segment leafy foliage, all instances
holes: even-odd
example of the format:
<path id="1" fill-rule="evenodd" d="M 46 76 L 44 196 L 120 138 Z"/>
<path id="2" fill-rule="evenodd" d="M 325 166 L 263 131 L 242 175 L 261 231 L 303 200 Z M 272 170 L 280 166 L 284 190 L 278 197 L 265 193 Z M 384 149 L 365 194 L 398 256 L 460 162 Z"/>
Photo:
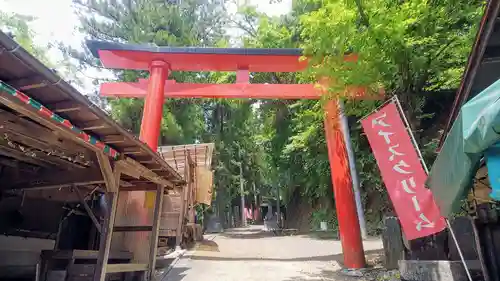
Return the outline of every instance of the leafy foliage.
<path id="1" fill-rule="evenodd" d="M 432 162 L 437 132 L 454 89 L 458 86 L 482 8 L 482 1 L 411 0 L 405 1 L 378 0 L 354 1 L 330 0 L 296 0 L 290 14 L 279 17 L 270 17 L 260 13 L 253 7 L 246 7 L 237 15 L 229 15 L 223 0 L 185 0 L 175 6 L 168 1 L 136 0 L 74 0 L 79 12 L 83 31 L 92 39 L 176 46 L 228 46 L 235 44 L 257 48 L 292 48 L 303 47 L 316 66 L 305 73 L 251 73 L 252 83 L 312 83 L 319 77 L 329 77 L 332 95 L 343 97 L 347 85 L 367 86 L 373 94 L 383 88 L 388 96 L 398 95 L 409 119 L 412 128 L 427 160 Z M 242 164 L 245 194 L 250 201 L 254 194 L 275 196 L 274 189 L 278 187 L 289 210 L 300 207 L 295 198 L 317 210 L 298 215 L 317 217 L 327 212 L 334 221 L 333 198 L 323 125 L 323 101 L 264 100 L 206 100 L 170 99 L 165 103 L 161 135 L 162 145 L 201 142 L 214 142 L 216 146 L 214 158 L 215 181 L 218 209 L 229 211 L 239 193 L 239 165 Z M 367 219 L 373 231 L 377 231 L 381 217 L 392 209 L 369 146 L 356 120 L 371 112 L 381 101 L 360 101 L 346 100 L 346 113 L 351 116 L 350 128 Z M 113 117 L 134 132 L 139 133 L 143 102 L 135 99 L 110 100 Z M 171 74 L 172 79 L 182 82 L 231 83 L 235 81 L 235 73 L 188 73 L 180 72 Z M 100 67 L 97 61 L 87 54 L 67 48 L 67 53 L 81 61 L 83 67 Z M 116 71 L 117 81 L 132 81 L 146 77 L 147 73 L 130 71 Z M 242 37 L 239 43 L 233 43 L 227 32 L 229 28 L 241 30 Z M 345 60 L 345 55 L 357 54 L 357 61 Z"/>
<path id="2" fill-rule="evenodd" d="M 29 25 L 35 18 L 27 16 L 16 14 L 10 14 L 0 11 L 0 29 L 5 32 L 7 32 L 25 49 L 38 59 L 50 67 L 52 65 L 47 56 L 47 52 L 50 46 L 38 46 L 34 43 L 33 39 L 35 34 Z"/>

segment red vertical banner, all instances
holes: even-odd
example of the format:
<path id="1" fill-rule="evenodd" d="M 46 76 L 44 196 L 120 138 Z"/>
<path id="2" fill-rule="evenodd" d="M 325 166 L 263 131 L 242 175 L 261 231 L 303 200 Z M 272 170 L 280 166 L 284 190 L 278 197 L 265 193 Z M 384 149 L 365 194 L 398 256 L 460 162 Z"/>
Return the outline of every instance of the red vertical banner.
<path id="1" fill-rule="evenodd" d="M 361 121 L 364 130 L 368 139 L 395 210 L 399 218 L 405 236 L 409 240 L 427 236 L 441 231 L 446 227 L 444 218 L 440 214 L 439 210 L 435 202 L 431 191 L 424 186 L 427 175 L 423 168 L 416 150 L 405 127 L 395 102 L 391 102 Z"/>

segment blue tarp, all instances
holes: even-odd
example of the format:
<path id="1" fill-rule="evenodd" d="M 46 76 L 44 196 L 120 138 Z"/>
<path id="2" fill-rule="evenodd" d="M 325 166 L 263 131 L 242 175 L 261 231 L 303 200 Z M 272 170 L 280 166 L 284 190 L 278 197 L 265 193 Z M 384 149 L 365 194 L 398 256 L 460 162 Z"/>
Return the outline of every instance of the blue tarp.
<path id="1" fill-rule="evenodd" d="M 426 184 L 434 194 L 435 200 L 440 209 L 442 215 L 448 217 L 460 207 L 460 203 L 472 186 L 472 180 L 478 168 L 480 160 L 484 155 L 487 150 L 500 140 L 500 80 L 499 80 L 469 101 L 462 107 L 460 112 L 450 131 L 440 152 L 430 171 Z"/>

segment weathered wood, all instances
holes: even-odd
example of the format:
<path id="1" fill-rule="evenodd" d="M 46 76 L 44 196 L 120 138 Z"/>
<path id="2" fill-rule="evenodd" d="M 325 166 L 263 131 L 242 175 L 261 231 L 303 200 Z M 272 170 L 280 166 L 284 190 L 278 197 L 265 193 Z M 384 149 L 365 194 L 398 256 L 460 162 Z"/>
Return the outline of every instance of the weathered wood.
<path id="1" fill-rule="evenodd" d="M 78 143 L 85 147 L 94 151 L 101 151 L 101 149 L 79 137 L 78 137 L 76 133 L 64 127 L 60 126 L 60 124 L 46 116 L 40 115 L 36 109 L 28 105 L 24 104 L 16 98 L 11 96 L 4 92 L 0 91 L 0 103 L 16 111 L 45 126 Z"/>
<path id="2" fill-rule="evenodd" d="M 179 216 L 178 221 L 178 226 L 176 230 L 176 246 L 179 247 L 182 241 L 182 235 L 185 217 L 186 217 L 188 205 L 189 204 L 188 200 L 190 189 L 192 188 L 192 184 L 191 165 L 189 165 L 189 160 L 187 155 L 185 161 L 188 164 L 184 170 L 184 179 L 186 180 L 186 184 L 183 188 L 181 195 L 181 204 Z"/>
<path id="3" fill-rule="evenodd" d="M 184 187 L 182 192 L 181 195 L 181 205 L 178 220 L 178 225 L 176 229 L 176 247 L 180 247 L 182 240 L 182 234 L 184 227 L 184 222 L 186 214 L 187 204 L 188 191 L 190 187 L 190 182 L 188 182 Z"/>
<path id="4" fill-rule="evenodd" d="M 6 81 L 4 82 L 15 88 L 19 90 L 22 91 L 44 87 L 50 84 L 47 80 L 45 80 L 42 76 L 36 75 L 36 76 L 17 79 L 13 80 Z"/>
<path id="5" fill-rule="evenodd" d="M 174 187 L 174 184 L 164 178 L 159 176 L 155 173 L 149 169 L 131 158 L 125 158 L 125 159 L 118 161 L 120 166 L 126 167 L 127 170 L 123 173 L 131 173 L 127 175 L 135 177 L 138 175 L 154 183 L 159 184 L 165 187 L 172 188 Z"/>
<path id="6" fill-rule="evenodd" d="M 80 191 L 78 187 L 75 186 L 73 189 L 77 195 L 79 199 L 81 204 L 82 204 L 90 218 L 94 224 L 99 233 L 101 233 L 101 226 L 98 219 L 96 217 L 92 210 L 88 205 Z"/>
<path id="7" fill-rule="evenodd" d="M 74 159 L 78 160 L 79 158 L 75 155 L 68 155 L 64 152 L 32 138 L 8 133 L 0 129 L 0 133 L 1 133 L 9 139 L 9 141 L 15 142 L 21 146 L 26 150 L 30 149 L 29 157 L 40 160 L 50 165 L 57 166 L 61 166 L 65 169 L 84 168 L 88 167 L 83 163 L 77 163 Z M 5 147 L 10 148 L 6 142 L 0 139 L 0 147 Z M 26 153 L 17 149 L 13 149 L 25 154 Z"/>
<path id="8" fill-rule="evenodd" d="M 40 256 L 44 259 L 57 259 L 61 260 L 68 259 L 97 259 L 99 255 L 99 251 L 89 250 L 78 250 L 43 250 Z M 132 253 L 124 251 L 111 251 L 109 255 L 109 259 L 124 260 L 129 260 L 133 258 Z"/>
<path id="9" fill-rule="evenodd" d="M 133 272 L 144 271 L 148 270 L 148 265 L 146 264 L 108 264 L 106 267 L 106 272 L 109 273 L 129 272 Z"/>
<path id="10" fill-rule="evenodd" d="M 149 232 L 153 230 L 153 226 L 114 226 L 113 228 L 113 232 Z"/>
<path id="11" fill-rule="evenodd" d="M 68 112 L 77 111 L 81 110 L 81 106 L 73 101 L 63 101 L 54 104 L 48 105 L 47 106 L 49 109 L 56 113 L 61 113 Z"/>
<path id="12" fill-rule="evenodd" d="M 97 157 L 102 176 L 103 176 L 107 191 L 110 192 L 116 192 L 118 191 L 118 187 L 116 181 L 115 183 L 115 178 L 116 176 L 111 165 L 111 163 L 108 156 L 103 153 L 99 151 L 100 152 L 96 152 Z"/>
<path id="13" fill-rule="evenodd" d="M 125 138 L 121 135 L 107 135 L 102 138 L 102 141 L 107 144 L 121 143 L 125 142 Z"/>
<path id="14" fill-rule="evenodd" d="M 71 172 L 51 171 L 47 171 L 35 178 L 28 179 L 21 182 L 12 183 L 11 185 L 7 185 L 3 188 L 8 189 L 44 189 L 66 187 L 74 185 L 75 186 L 87 185 L 103 183 L 103 178 L 99 170 L 91 168 L 85 169 L 79 169 Z"/>
<path id="15" fill-rule="evenodd" d="M 18 134 L 36 141 L 60 148 L 69 154 L 83 154 L 86 159 L 90 159 L 89 153 L 85 148 L 55 134 L 55 132 L 45 127 L 41 126 L 36 123 L 13 114 L 4 110 L 0 110 L 0 126 L 12 133 Z"/>
<path id="16" fill-rule="evenodd" d="M 85 131 L 88 130 L 94 130 L 107 128 L 109 127 L 107 123 L 100 119 L 96 119 L 98 120 L 89 121 L 79 125 L 80 129 Z"/>
<path id="17" fill-rule="evenodd" d="M 155 202 L 154 214 L 153 219 L 153 227 L 150 238 L 150 244 L 149 261 L 148 280 L 153 280 L 155 271 L 157 250 L 158 250 L 158 242 L 160 226 L 160 222 L 163 202 L 165 186 L 158 185 Z"/>
<path id="18" fill-rule="evenodd" d="M 109 211 L 106 216 L 100 238 L 99 253 L 93 279 L 95 281 L 105 281 L 106 274 L 108 271 L 107 264 L 109 256 L 110 251 L 113 225 L 115 220 L 119 193 L 115 192 L 109 192 L 105 194 L 108 198 L 109 206 Z"/>
<path id="19" fill-rule="evenodd" d="M 154 191 L 157 189 L 157 185 L 156 184 L 148 183 L 141 183 L 141 184 L 130 186 L 121 186 L 119 190 L 121 192 L 140 191 Z"/>
<path id="20" fill-rule="evenodd" d="M 142 173 L 141 170 L 137 169 L 136 168 L 132 161 L 129 159 L 124 159 L 116 161 L 115 166 L 120 168 L 123 173 L 134 178 L 138 179 L 140 178 Z"/>
<path id="21" fill-rule="evenodd" d="M 122 153 L 126 154 L 135 155 L 139 154 L 143 154 L 146 152 L 139 147 L 126 147 L 122 149 Z"/>
<path id="22" fill-rule="evenodd" d="M 28 156 L 27 157 L 24 153 L 12 148 L 0 145 L 0 155 L 16 159 L 23 162 L 46 168 L 53 166 L 48 163 L 39 159 Z"/>

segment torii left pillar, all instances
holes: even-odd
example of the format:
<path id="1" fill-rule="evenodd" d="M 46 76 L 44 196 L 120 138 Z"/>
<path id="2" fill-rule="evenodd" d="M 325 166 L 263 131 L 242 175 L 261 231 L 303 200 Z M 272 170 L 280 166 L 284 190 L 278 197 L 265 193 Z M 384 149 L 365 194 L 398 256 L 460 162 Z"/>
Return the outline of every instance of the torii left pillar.
<path id="1" fill-rule="evenodd" d="M 149 147 L 155 151 L 157 151 L 158 145 L 158 140 L 160 135 L 164 101 L 165 83 L 169 73 L 169 67 L 167 63 L 159 60 L 157 61 L 153 61 L 150 66 L 150 74 L 148 86 L 148 94 L 145 101 L 142 120 L 141 124 L 140 139 L 144 142 L 149 145 Z"/>
<path id="2" fill-rule="evenodd" d="M 157 149 L 165 97 L 188 98 L 235 98 L 278 99 L 320 99 L 321 95 L 314 85 L 262 84 L 244 84 L 249 77 L 243 77 L 235 84 L 198 84 L 166 83 L 169 71 L 210 71 L 273 72 L 292 72 L 304 70 L 307 66 L 307 62 L 299 59 L 303 51 L 296 49 L 264 49 L 256 50 L 244 49 L 182 48 L 133 46 L 125 44 L 92 41 L 87 44 L 92 52 L 101 59 L 102 64 L 106 67 L 121 69 L 150 70 L 150 76 L 146 90 L 141 83 L 109 83 L 101 85 L 101 95 L 105 92 L 131 97 L 145 97 L 145 105 L 140 138 L 150 146 L 153 150 Z M 326 103 L 325 129 L 336 207 L 344 258 L 344 266 L 352 269 L 365 267 L 365 259 L 349 168 L 345 142 L 341 128 L 337 101 L 331 100 Z"/>

